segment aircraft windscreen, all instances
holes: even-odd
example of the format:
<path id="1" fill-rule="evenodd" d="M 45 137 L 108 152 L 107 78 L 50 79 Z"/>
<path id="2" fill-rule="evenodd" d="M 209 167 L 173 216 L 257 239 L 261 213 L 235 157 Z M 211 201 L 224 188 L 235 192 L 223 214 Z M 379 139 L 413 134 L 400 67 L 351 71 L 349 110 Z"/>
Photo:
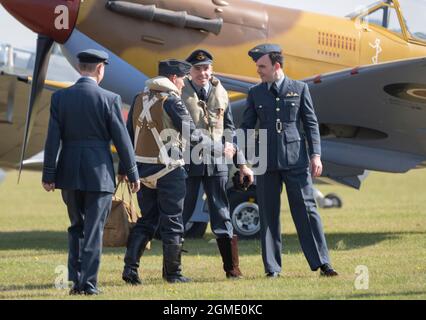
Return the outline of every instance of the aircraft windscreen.
<path id="1" fill-rule="evenodd" d="M 402 14 L 405 20 L 406 26 L 412 37 L 422 41 L 426 42 L 426 25 L 424 19 L 424 14 L 426 11 L 426 0 L 398 0 L 401 7 Z"/>
<path id="2" fill-rule="evenodd" d="M 388 6 L 384 4 L 382 6 L 366 15 L 362 17 L 362 21 L 371 24 L 377 25 L 398 34 L 402 34 L 402 30 L 396 10 L 393 6 Z"/>
<path id="3" fill-rule="evenodd" d="M 357 10 L 350 13 L 346 15 L 346 17 L 351 19 L 357 17 L 366 13 L 372 8 L 382 3 L 384 1 L 376 1 L 374 3 L 362 6 L 359 6 Z"/>

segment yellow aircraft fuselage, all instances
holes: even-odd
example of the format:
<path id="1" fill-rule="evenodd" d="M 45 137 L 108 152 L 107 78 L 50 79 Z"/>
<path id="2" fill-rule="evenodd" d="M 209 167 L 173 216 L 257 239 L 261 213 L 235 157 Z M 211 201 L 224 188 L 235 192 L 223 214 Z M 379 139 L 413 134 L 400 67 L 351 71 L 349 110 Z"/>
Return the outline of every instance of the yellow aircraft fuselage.
<path id="1" fill-rule="evenodd" d="M 420 43 L 408 42 L 403 36 L 376 25 L 368 25 L 355 19 L 328 16 L 253 2 L 238 0 L 221 1 L 217 0 L 200 2 L 196 0 L 182 1 L 138 0 L 126 1 L 139 5 L 154 5 L 158 8 L 174 11 L 186 11 L 188 14 L 209 19 L 223 18 L 223 27 L 218 35 L 205 31 L 178 27 L 158 22 L 154 22 L 123 15 L 108 9 L 106 0 L 81 2 L 77 25 L 78 29 L 134 66 L 150 77 L 156 75 L 158 61 L 167 58 L 186 58 L 191 51 L 197 48 L 207 49 L 215 56 L 214 67 L 217 72 L 257 78 L 256 67 L 246 53 L 255 45 L 267 42 L 281 44 L 285 58 L 285 72 L 292 78 L 301 79 L 346 68 L 414 57 L 426 56 L 426 46 Z"/>

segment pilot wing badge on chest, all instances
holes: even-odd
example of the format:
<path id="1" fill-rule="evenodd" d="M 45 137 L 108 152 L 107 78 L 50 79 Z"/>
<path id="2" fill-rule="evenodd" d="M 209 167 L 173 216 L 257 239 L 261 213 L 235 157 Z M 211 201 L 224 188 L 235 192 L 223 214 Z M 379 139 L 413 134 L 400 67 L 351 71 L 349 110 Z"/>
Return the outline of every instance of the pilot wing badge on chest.
<path id="1" fill-rule="evenodd" d="M 294 92 L 288 92 L 286 95 L 286 97 L 297 97 L 300 95 L 298 93 Z"/>

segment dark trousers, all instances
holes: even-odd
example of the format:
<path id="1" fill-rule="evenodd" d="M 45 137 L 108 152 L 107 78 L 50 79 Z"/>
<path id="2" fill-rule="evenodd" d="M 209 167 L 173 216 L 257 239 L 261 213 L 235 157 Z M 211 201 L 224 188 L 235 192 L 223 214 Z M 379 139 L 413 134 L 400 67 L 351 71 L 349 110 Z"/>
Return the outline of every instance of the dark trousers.
<path id="1" fill-rule="evenodd" d="M 257 194 L 259 206 L 261 222 L 261 232 L 262 254 L 265 272 L 281 272 L 281 256 L 282 246 L 280 218 L 281 195 L 283 184 L 285 184 L 291 213 L 302 249 L 311 269 L 315 271 L 322 265 L 329 262 L 328 250 L 320 217 L 318 213 L 313 193 L 313 189 L 311 176 L 307 168 L 276 171 L 268 171 L 263 175 L 257 177 Z"/>
<path id="2" fill-rule="evenodd" d="M 142 214 L 142 216 L 132 230 L 132 233 L 146 234 L 151 240 L 159 226 L 162 240 L 164 244 L 180 244 L 184 230 L 182 217 L 182 213 L 185 195 L 185 182 L 186 174 L 183 168 L 178 168 L 158 180 L 157 185 L 157 189 L 151 189 L 142 184 L 140 190 L 137 195 L 139 204 Z"/>
<path id="3" fill-rule="evenodd" d="M 217 238 L 232 238 L 233 234 L 233 226 L 230 218 L 229 203 L 226 191 L 226 185 L 228 180 L 228 176 L 209 176 L 205 175 L 203 176 L 195 176 L 187 178 L 186 183 L 187 194 L 185 200 L 183 213 L 184 225 L 189 221 L 195 208 L 199 192 L 200 185 L 202 181 L 206 195 L 209 210 L 211 229 Z"/>
<path id="4" fill-rule="evenodd" d="M 77 190 L 62 190 L 62 196 L 67 208 L 71 225 L 68 229 L 68 241 L 69 245 L 68 268 L 69 280 L 78 285 L 81 290 L 93 288 L 97 288 L 97 277 L 101 260 L 103 232 L 105 223 L 108 215 L 111 209 L 112 197 L 112 193 L 102 192 L 89 192 Z"/>

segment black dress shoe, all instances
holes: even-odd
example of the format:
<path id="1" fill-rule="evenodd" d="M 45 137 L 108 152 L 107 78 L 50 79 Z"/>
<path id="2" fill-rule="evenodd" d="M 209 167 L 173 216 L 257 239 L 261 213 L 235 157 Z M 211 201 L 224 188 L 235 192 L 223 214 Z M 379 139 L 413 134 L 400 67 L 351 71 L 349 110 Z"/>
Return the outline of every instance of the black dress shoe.
<path id="1" fill-rule="evenodd" d="M 280 274 L 277 272 L 268 272 L 266 275 L 267 278 L 276 278 L 280 277 Z"/>
<path id="2" fill-rule="evenodd" d="M 101 294 L 101 291 L 99 289 L 93 288 L 88 288 L 83 290 L 84 295 L 92 296 Z"/>
<path id="3" fill-rule="evenodd" d="M 338 276 L 338 273 L 332 268 L 330 264 L 325 264 L 320 267 L 320 275 L 326 277 L 331 277 Z"/>
<path id="4" fill-rule="evenodd" d="M 191 282 L 191 279 L 186 277 L 182 275 L 180 276 L 166 277 L 165 280 L 169 283 L 184 283 Z"/>
<path id="5" fill-rule="evenodd" d="M 72 285 L 74 286 L 70 289 L 69 294 L 70 295 L 78 295 L 82 294 L 82 293 L 78 287 L 77 285 Z"/>

